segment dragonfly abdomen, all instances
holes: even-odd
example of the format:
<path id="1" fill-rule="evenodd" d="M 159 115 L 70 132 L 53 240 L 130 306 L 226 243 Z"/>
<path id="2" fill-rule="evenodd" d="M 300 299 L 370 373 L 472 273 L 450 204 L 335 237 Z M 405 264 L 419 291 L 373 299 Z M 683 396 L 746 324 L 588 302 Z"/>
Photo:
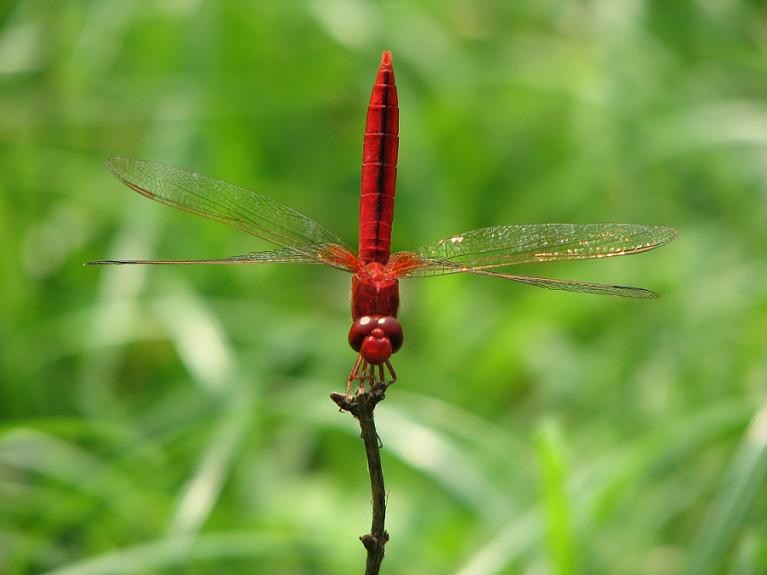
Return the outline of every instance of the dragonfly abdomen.
<path id="1" fill-rule="evenodd" d="M 362 263 L 377 262 L 385 264 L 388 260 L 390 251 L 397 167 L 399 112 L 396 88 L 390 52 L 384 52 L 372 93 L 368 110 L 364 140 L 361 188 L 359 257 Z"/>

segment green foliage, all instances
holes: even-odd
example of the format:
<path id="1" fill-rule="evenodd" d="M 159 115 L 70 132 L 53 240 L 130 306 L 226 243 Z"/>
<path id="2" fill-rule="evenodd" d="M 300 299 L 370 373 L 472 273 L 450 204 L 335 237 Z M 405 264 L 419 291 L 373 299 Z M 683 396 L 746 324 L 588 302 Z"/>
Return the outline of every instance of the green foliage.
<path id="1" fill-rule="evenodd" d="M 380 52 L 392 49 L 401 107 L 401 148 L 394 249 L 414 248 L 453 233 L 501 223 L 618 222 L 669 225 L 681 232 L 676 242 L 656 252 L 608 261 L 527 266 L 520 272 L 643 286 L 663 294 L 659 301 L 637 301 L 551 292 L 480 277 L 424 278 L 403 283 L 401 316 L 407 343 L 394 359 L 400 379 L 377 410 L 389 499 L 387 573 L 480 575 L 522 573 L 767 573 L 767 500 L 765 486 L 766 321 L 767 79 L 764 61 L 765 9 L 760 2 L 523 1 L 519 2 L 226 1 L 18 0 L 0 4 L 0 573 L 58 575 L 360 572 L 364 553 L 356 537 L 369 528 L 369 487 L 357 428 L 327 397 L 341 388 L 354 358 L 345 341 L 349 323 L 347 275 L 311 266 L 95 269 L 80 264 L 102 258 L 203 258 L 245 253 L 268 246 L 234 230 L 151 203 L 116 182 L 105 169 L 106 158 L 119 154 L 173 164 L 269 194 L 316 219 L 354 245 L 364 115 Z"/>

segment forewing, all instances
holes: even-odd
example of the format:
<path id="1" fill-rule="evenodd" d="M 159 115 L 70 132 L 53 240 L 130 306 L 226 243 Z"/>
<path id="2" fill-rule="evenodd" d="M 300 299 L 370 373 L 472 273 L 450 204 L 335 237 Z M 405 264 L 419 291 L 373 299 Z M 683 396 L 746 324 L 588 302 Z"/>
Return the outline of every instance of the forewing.
<path id="1" fill-rule="evenodd" d="M 103 260 L 88 262 L 87 265 L 184 265 L 207 264 L 265 264 L 280 263 L 325 264 L 348 271 L 356 271 L 357 257 L 345 247 L 336 245 L 316 246 L 314 252 L 309 253 L 305 250 L 299 250 L 292 248 L 287 248 L 258 252 L 251 252 L 246 254 L 224 258 L 185 260 Z"/>
<path id="2" fill-rule="evenodd" d="M 626 255 L 647 251 L 663 245 L 674 239 L 676 231 L 667 227 L 630 224 L 531 224 L 527 225 L 510 225 L 484 228 L 449 237 L 421 248 L 412 253 L 393 254 L 393 259 L 410 262 L 402 270 L 400 277 L 410 277 L 472 271 L 526 263 L 598 258 Z"/>
<path id="3" fill-rule="evenodd" d="M 311 257 L 318 245 L 336 245 L 346 247 L 341 239 L 315 221 L 272 198 L 247 189 L 167 165 L 122 157 L 109 159 L 108 165 L 113 174 L 132 189 L 159 202 L 217 221 L 222 222 L 278 245 L 292 248 Z"/>

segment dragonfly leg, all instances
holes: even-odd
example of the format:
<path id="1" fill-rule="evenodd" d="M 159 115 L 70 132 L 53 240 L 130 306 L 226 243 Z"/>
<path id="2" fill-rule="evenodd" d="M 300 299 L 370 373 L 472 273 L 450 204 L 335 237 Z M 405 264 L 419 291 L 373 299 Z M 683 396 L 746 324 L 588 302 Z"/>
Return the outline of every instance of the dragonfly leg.
<path id="1" fill-rule="evenodd" d="M 348 400 L 352 398 L 351 390 L 354 382 L 359 383 L 355 394 L 360 394 L 365 392 L 366 385 L 371 390 L 380 385 L 387 386 L 395 382 L 397 377 L 392 365 L 388 360 L 383 364 L 376 365 L 370 364 L 364 358 L 359 354 L 347 379 L 346 396 Z M 387 382 L 387 372 L 391 379 Z"/>
<path id="2" fill-rule="evenodd" d="M 363 359 L 362 364 L 362 368 L 361 373 L 359 378 L 359 385 L 358 389 L 357 394 L 364 393 L 365 389 L 365 381 L 370 379 L 370 375 L 374 368 Z"/>
<path id="3" fill-rule="evenodd" d="M 346 393 L 346 398 L 351 400 L 351 386 L 353 381 L 361 379 L 360 367 L 363 363 L 363 359 L 361 355 L 358 356 L 349 375 L 347 380 Z M 364 365 L 363 367 L 363 374 L 364 372 Z"/>
<path id="4" fill-rule="evenodd" d="M 378 367 L 378 379 L 377 384 L 383 385 L 387 382 L 385 382 L 384 364 L 380 364 L 376 367 Z"/>
<path id="5" fill-rule="evenodd" d="M 385 364 L 386 366 L 388 371 L 391 376 L 391 380 L 389 381 L 387 385 L 393 384 L 393 383 L 397 381 L 397 376 L 395 371 L 390 361 L 386 359 Z M 383 375 L 382 378 L 383 380 Z"/>
<path id="6" fill-rule="evenodd" d="M 368 381 L 369 390 L 373 390 L 374 386 L 376 385 L 375 372 L 375 365 L 370 364 L 372 365 L 369 365 L 368 378 L 367 377 Z"/>

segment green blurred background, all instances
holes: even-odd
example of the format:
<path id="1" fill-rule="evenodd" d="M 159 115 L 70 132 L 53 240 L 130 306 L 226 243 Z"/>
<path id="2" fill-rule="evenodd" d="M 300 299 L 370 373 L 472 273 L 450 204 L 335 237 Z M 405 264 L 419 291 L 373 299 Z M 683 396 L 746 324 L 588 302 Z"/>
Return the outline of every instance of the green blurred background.
<path id="1" fill-rule="evenodd" d="M 327 395 L 341 388 L 355 356 L 345 342 L 349 323 L 348 275 L 319 267 L 84 268 L 83 261 L 119 257 L 193 258 L 230 256 L 268 246 L 235 230 L 149 202 L 118 183 L 104 168 L 109 155 L 126 155 L 173 164 L 276 196 L 356 244 L 361 143 L 367 101 L 382 49 L 392 49 L 401 107 L 400 171 L 393 248 L 405 250 L 460 231 L 501 223 L 610 221 L 670 225 L 680 230 L 678 240 L 657 252 L 607 261 L 530 266 L 521 272 L 642 286 L 663 293 L 660 300 L 640 301 L 552 292 L 479 277 L 445 277 L 403 281 L 401 315 L 407 343 L 395 359 L 400 379 L 378 410 L 391 532 L 385 574 L 767 573 L 767 354 L 767 210 L 767 14 L 763 2 L 739 0 L 474 1 L 376 2 L 368 0 L 258 1 L 6 1 L 0 5 L 0 500 L 0 573 L 64 575 L 272 573 L 276 574 L 361 573 L 364 552 L 356 537 L 369 529 L 369 487 L 362 447 L 353 418 L 338 412 Z"/>

